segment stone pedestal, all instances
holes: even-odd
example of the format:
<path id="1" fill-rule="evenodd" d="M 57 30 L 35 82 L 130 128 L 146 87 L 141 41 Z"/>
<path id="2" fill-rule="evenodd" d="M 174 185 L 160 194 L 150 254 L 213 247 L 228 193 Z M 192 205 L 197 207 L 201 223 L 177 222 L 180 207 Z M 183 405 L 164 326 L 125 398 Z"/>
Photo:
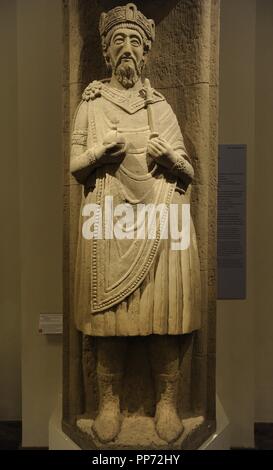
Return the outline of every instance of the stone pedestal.
<path id="1" fill-rule="evenodd" d="M 216 423 L 217 423 L 215 432 L 200 446 L 198 450 L 230 450 L 230 424 L 223 407 L 218 398 L 216 400 Z M 49 424 L 49 450 L 82 450 L 79 446 L 62 431 L 62 396 L 59 396 L 57 405 L 51 416 Z"/>

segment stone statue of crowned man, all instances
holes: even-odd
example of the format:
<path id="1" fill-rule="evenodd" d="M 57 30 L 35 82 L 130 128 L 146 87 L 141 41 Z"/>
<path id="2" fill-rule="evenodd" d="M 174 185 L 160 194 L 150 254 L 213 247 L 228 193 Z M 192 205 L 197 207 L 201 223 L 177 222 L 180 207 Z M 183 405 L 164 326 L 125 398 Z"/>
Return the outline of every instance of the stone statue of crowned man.
<path id="1" fill-rule="evenodd" d="M 127 346 L 131 337 L 146 336 L 151 370 L 154 379 L 156 394 L 154 425 L 158 436 L 168 443 L 176 441 L 183 432 L 183 422 L 178 413 L 177 399 L 180 364 L 180 347 L 187 334 L 200 328 L 200 266 L 194 225 L 190 218 L 190 242 L 187 249 L 173 249 L 170 236 L 162 236 L 162 228 L 168 217 L 170 205 L 177 205 L 178 224 L 183 224 L 182 206 L 190 203 L 190 186 L 195 174 L 184 144 L 183 137 L 176 117 L 163 95 L 151 87 L 150 82 L 143 75 L 149 52 L 155 39 L 155 22 L 143 15 L 133 3 L 102 13 L 99 26 L 104 57 L 111 74 L 111 79 L 92 82 L 85 90 L 75 115 L 72 138 L 71 172 L 83 187 L 75 275 L 74 307 L 76 328 L 85 335 L 96 337 L 97 351 L 97 377 L 99 400 L 99 408 L 92 430 L 101 443 L 111 442 L 118 436 L 122 426 L 121 395 Z M 152 232 L 146 216 L 133 218 L 132 224 L 124 223 L 122 238 L 113 227 L 115 221 L 120 219 L 114 210 L 122 205 L 132 217 L 140 208 L 161 207 L 160 217 L 156 217 Z M 93 236 L 83 236 L 83 222 L 87 216 L 92 217 Z M 136 236 L 142 223 L 142 237 Z M 91 215 L 91 207 L 96 207 L 97 211 Z M 106 227 L 109 236 L 103 235 Z"/>

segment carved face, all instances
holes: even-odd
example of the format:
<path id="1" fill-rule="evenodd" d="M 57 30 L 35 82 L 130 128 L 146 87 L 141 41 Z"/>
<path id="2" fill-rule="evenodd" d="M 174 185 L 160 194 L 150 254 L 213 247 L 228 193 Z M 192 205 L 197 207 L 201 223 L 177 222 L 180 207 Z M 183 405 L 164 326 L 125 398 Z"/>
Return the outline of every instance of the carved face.
<path id="1" fill-rule="evenodd" d="M 145 63 L 144 41 L 141 35 L 138 31 L 128 28 L 120 28 L 113 33 L 107 52 L 107 57 L 112 67 L 112 71 L 116 76 L 119 82 L 126 88 L 131 88 L 138 81 Z"/>

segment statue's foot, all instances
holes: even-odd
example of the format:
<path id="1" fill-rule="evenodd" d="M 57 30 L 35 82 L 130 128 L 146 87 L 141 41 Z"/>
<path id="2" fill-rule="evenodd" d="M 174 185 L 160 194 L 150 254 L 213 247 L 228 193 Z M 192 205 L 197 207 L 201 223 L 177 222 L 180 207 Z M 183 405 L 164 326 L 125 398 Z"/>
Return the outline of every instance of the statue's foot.
<path id="1" fill-rule="evenodd" d="M 117 437 L 120 432 L 121 428 L 121 416 L 119 411 L 114 409 L 106 409 L 101 411 L 95 420 L 92 428 L 95 434 L 102 443 L 107 443 L 113 441 Z"/>
<path id="2" fill-rule="evenodd" d="M 155 419 L 155 426 L 157 434 L 160 438 L 168 443 L 171 443 L 177 440 L 183 432 L 184 428 L 183 424 L 176 411 L 174 407 L 165 403 L 164 405 L 158 405 L 156 412 Z"/>

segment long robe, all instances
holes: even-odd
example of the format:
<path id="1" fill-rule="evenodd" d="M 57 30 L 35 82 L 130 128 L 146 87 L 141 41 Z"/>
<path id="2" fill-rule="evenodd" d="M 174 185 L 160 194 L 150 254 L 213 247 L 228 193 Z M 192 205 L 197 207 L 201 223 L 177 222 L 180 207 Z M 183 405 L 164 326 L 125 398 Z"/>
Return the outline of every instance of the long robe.
<path id="1" fill-rule="evenodd" d="M 173 251 L 170 237 L 161 240 L 159 227 L 161 222 L 168 219 L 168 209 L 171 204 L 177 204 L 181 224 L 182 204 L 190 204 L 190 190 L 183 179 L 160 165 L 152 165 L 147 154 L 147 144 L 151 133 L 149 115 L 146 107 L 145 97 L 140 93 L 132 93 L 130 97 L 124 92 L 103 85 L 100 94 L 92 99 L 87 98 L 82 101 L 75 118 L 71 159 L 80 147 L 91 149 L 102 142 L 109 131 L 115 129 L 126 139 L 127 144 L 125 157 L 121 164 L 111 164 L 89 169 L 81 180 L 83 187 L 81 212 L 79 220 L 79 234 L 75 276 L 74 307 L 76 327 L 85 334 L 95 336 L 143 336 L 152 334 L 173 335 L 188 333 L 199 328 L 201 323 L 200 272 L 198 251 L 194 226 L 191 219 L 190 246 L 185 250 Z M 108 238 L 87 240 L 82 235 L 82 226 L 85 219 L 81 214 L 87 204 L 97 204 L 101 209 L 103 222 L 106 209 L 105 197 L 112 197 L 114 206 L 121 204 L 130 204 L 135 212 L 139 204 L 162 204 L 163 209 L 153 237 L 149 237 L 147 229 L 143 240 L 135 239 L 119 240 L 114 236 Z M 154 130 L 167 140 L 181 158 L 188 159 L 179 125 L 171 108 L 162 95 L 154 91 L 151 105 Z M 136 234 L 137 226 L 131 229 Z"/>

